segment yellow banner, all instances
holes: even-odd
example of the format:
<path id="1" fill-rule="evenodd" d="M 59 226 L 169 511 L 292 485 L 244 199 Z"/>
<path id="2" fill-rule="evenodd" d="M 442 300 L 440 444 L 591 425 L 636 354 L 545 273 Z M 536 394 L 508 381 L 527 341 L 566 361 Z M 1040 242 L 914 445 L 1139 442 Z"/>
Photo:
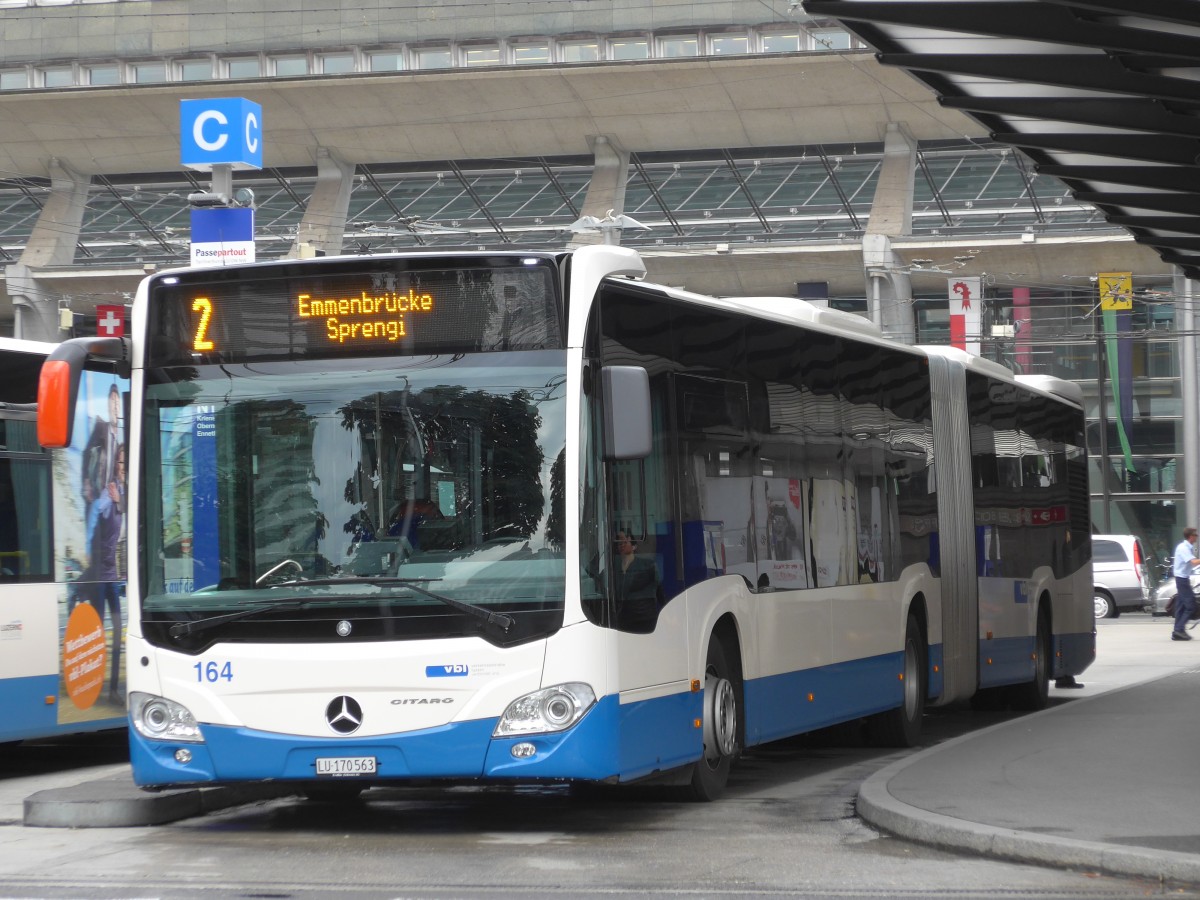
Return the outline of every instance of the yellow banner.
<path id="1" fill-rule="evenodd" d="M 1132 273 L 1099 273 L 1098 280 L 1101 301 L 1100 305 L 1101 311 L 1110 310 L 1132 310 Z"/>

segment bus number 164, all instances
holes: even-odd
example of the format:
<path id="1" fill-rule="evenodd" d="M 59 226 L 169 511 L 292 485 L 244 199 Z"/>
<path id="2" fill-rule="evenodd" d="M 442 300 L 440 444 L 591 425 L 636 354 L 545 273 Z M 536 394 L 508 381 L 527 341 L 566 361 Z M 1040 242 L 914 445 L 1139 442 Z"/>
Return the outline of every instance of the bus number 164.
<path id="1" fill-rule="evenodd" d="M 205 682 L 214 683 L 220 680 L 231 682 L 233 677 L 231 662 L 226 661 L 222 664 L 216 661 L 198 662 L 193 666 L 196 672 L 198 682 Z"/>

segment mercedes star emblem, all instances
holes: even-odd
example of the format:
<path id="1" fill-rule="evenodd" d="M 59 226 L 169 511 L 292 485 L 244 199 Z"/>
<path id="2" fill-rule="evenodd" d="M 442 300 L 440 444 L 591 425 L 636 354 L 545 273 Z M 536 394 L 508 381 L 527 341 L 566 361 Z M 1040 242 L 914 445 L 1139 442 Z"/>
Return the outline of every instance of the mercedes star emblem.
<path id="1" fill-rule="evenodd" d="M 327 722 L 333 731 L 344 735 L 353 733 L 361 726 L 363 717 L 361 708 L 358 702 L 351 697 L 343 695 L 336 698 L 329 703 L 325 712 Z"/>

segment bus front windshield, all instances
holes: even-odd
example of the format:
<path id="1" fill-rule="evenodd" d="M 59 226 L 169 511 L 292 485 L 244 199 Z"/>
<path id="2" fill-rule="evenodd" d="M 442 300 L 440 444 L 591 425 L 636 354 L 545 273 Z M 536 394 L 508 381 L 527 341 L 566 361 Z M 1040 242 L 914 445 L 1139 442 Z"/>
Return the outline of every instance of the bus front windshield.
<path id="1" fill-rule="evenodd" d="M 541 636 L 561 626 L 565 568 L 563 554 L 564 352 L 548 351 L 188 367 L 147 372 L 144 409 L 141 534 L 143 627 L 149 641 L 196 653 L 217 641 L 397 640 L 475 635 L 501 645 Z"/>

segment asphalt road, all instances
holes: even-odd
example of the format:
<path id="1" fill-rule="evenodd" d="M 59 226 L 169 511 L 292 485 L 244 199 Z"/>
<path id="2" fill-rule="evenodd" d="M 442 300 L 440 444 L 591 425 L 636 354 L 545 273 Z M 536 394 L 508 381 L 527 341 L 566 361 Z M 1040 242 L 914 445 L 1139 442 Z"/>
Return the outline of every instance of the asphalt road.
<path id="1" fill-rule="evenodd" d="M 856 794 L 863 779 L 907 754 L 862 746 L 851 728 L 761 747 L 743 760 L 724 799 L 714 804 L 683 803 L 659 787 L 574 792 L 564 788 L 502 789 L 419 787 L 370 791 L 365 802 L 344 808 L 284 797 L 151 828 L 68 829 L 24 827 L 22 800 L 39 790 L 76 784 L 122 771 L 122 741 L 109 736 L 18 748 L 5 754 L 0 775 L 0 898 L 267 897 L 595 897 L 612 896 L 910 898 L 1079 898 L 1167 896 L 1200 897 L 1200 889 L 1048 866 L 1024 865 L 938 850 L 882 835 L 854 816 Z M 1129 614 L 1099 623 L 1100 659 L 1084 677 L 1082 690 L 1052 692 L 1055 705 L 1193 667 L 1190 655 L 1161 652 L 1170 629 L 1160 620 Z M 965 707 L 935 711 L 926 718 L 928 745 L 1001 722 L 1012 714 L 974 713 Z M 1103 784 L 1096 784 L 1096 803 L 1105 803 Z"/>

